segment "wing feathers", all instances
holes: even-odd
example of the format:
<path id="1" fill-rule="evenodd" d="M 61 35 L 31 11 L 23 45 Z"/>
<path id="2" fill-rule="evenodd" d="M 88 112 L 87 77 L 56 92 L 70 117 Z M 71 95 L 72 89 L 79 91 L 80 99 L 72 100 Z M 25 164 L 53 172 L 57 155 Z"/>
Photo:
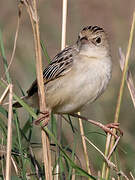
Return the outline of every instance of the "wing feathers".
<path id="1" fill-rule="evenodd" d="M 72 68 L 73 60 L 73 55 L 77 54 L 78 52 L 75 46 L 71 46 L 66 48 L 55 56 L 52 60 L 50 64 L 45 69 L 43 72 L 44 82 L 45 84 L 52 80 L 53 80 L 61 76 L 62 76 L 68 72 Z M 33 94 L 37 92 L 38 88 L 37 87 L 37 80 L 35 80 L 29 90 L 27 91 L 28 95 L 28 96 L 32 96 Z"/>

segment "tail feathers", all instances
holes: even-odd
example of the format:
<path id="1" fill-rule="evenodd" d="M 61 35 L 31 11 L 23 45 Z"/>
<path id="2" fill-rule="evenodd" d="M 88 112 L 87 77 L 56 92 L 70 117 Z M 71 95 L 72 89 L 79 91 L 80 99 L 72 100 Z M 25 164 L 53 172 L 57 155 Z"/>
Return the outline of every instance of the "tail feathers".
<path id="1" fill-rule="evenodd" d="M 19 102 L 15 102 L 13 105 L 13 107 L 18 108 L 22 107 L 22 106 Z"/>
<path id="2" fill-rule="evenodd" d="M 19 102 L 15 102 L 13 105 L 13 107 L 18 108 L 22 107 L 22 106 Z M 20 98 L 22 99 L 23 100 L 24 100 L 28 97 L 24 96 Z"/>

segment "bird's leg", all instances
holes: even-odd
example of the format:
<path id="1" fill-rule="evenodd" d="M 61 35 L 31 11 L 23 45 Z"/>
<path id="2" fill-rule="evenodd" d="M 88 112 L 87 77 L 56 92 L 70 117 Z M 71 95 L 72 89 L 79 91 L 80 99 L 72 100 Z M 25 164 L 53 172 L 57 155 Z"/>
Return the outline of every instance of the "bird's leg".
<path id="1" fill-rule="evenodd" d="M 105 125 L 102 124 L 102 123 L 92 120 L 90 120 L 87 118 L 77 114 L 68 114 L 74 117 L 76 117 L 81 118 L 81 119 L 89 122 L 103 129 L 106 133 L 110 133 L 112 135 L 116 138 L 118 138 L 118 136 L 112 132 L 111 128 L 115 128 L 116 130 L 120 132 L 121 135 L 123 135 L 123 133 L 119 127 L 119 123 L 112 123 Z"/>
<path id="2" fill-rule="evenodd" d="M 45 112 L 39 112 L 39 114 L 40 114 L 38 119 L 33 122 L 35 123 L 33 124 L 38 125 L 42 122 L 42 127 L 43 127 L 47 126 L 50 118 L 50 111 L 48 110 L 43 111 Z"/>

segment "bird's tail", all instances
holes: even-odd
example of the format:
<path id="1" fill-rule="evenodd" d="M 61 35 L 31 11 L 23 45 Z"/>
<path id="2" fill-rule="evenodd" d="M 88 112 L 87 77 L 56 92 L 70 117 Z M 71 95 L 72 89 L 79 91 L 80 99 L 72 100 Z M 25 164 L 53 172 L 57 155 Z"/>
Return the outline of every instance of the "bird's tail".
<path id="1" fill-rule="evenodd" d="M 13 103 L 13 107 L 18 108 L 22 107 L 22 105 L 18 102 L 17 101 Z M 23 100 L 26 101 L 27 97 L 28 96 L 24 96 L 20 98 Z"/>

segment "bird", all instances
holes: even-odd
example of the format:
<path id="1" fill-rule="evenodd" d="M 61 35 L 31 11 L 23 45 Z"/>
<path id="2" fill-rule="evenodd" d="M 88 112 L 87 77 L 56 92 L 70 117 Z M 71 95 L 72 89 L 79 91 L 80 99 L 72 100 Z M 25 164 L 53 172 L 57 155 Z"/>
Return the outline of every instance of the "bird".
<path id="1" fill-rule="evenodd" d="M 110 46 L 107 33 L 105 32 L 103 28 L 96 25 L 90 25 L 92 26 L 87 26 L 82 29 L 78 36 L 76 43 L 72 45 L 67 47 L 60 52 L 53 58 L 48 66 L 44 69 L 43 74 L 44 85 L 45 95 L 45 100 L 47 108 L 49 111 L 55 114 L 73 114 L 77 112 L 88 103 L 93 103 L 106 89 L 111 78 L 112 70 L 112 60 L 110 50 Z M 38 90 L 37 79 L 32 84 L 30 88 L 28 89 L 27 94 L 23 99 L 26 103 L 33 107 L 39 108 Z M 17 101 L 13 106 L 17 108 L 22 106 Z"/>

